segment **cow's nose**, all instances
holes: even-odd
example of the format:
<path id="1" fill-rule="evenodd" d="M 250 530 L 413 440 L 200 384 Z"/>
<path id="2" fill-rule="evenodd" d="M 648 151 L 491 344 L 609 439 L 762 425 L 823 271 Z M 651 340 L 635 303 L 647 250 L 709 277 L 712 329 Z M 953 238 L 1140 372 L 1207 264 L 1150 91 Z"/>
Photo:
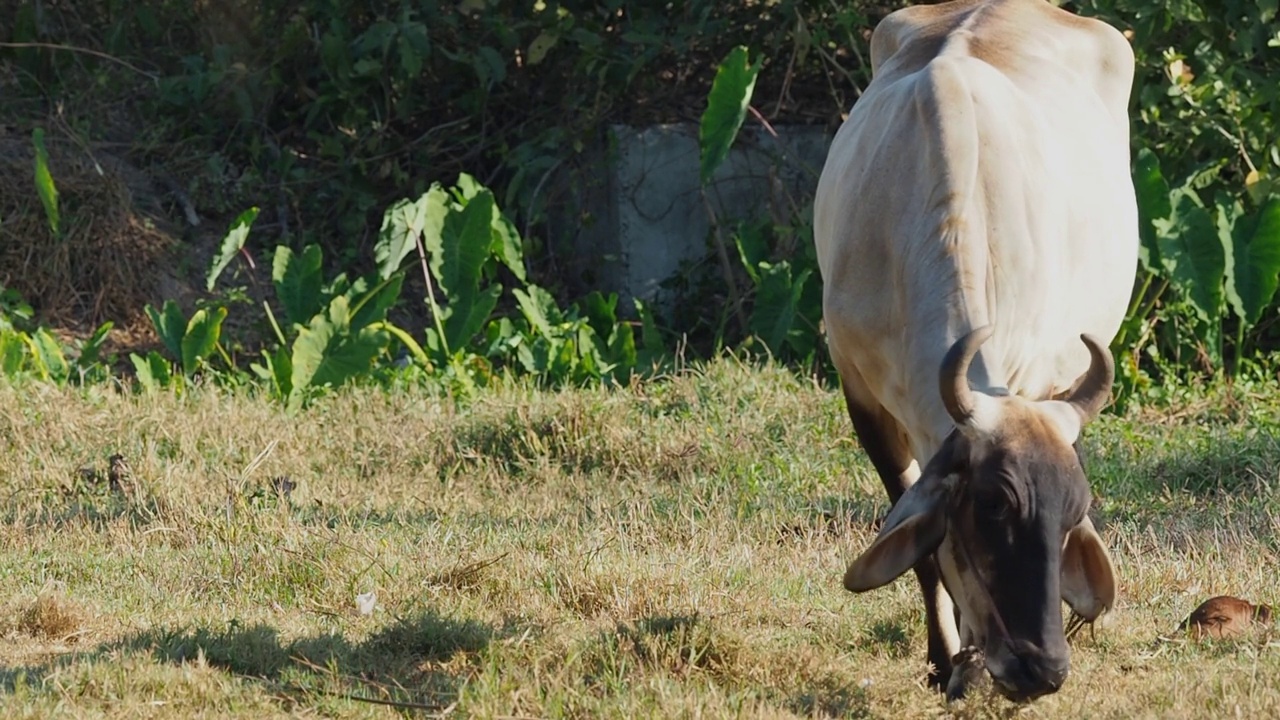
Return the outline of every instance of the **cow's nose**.
<path id="1" fill-rule="evenodd" d="M 995 678 L 998 686 L 1007 698 L 1017 701 L 1027 701 L 1056 692 L 1062 687 L 1068 675 L 1069 669 L 1069 656 L 1053 656 L 1033 646 L 1023 645 L 1013 655 L 1013 662 L 1008 663 L 1002 676 Z"/>

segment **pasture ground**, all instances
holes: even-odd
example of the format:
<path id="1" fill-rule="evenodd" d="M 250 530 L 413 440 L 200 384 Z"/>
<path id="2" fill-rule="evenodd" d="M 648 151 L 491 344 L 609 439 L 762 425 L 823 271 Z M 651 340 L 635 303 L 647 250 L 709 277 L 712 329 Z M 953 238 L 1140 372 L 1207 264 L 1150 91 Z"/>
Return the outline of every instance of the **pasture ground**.
<path id="1" fill-rule="evenodd" d="M 1253 641 L 1196 643 L 1170 636 L 1199 601 L 1221 592 L 1276 604 L 1280 541 L 1280 387 L 1272 382 L 1183 392 L 1168 408 L 1103 418 L 1087 430 L 1085 447 L 1102 531 L 1117 562 L 1123 597 L 1108 624 L 1076 643 L 1071 677 L 1063 691 L 1023 709 L 989 696 L 950 706 L 922 687 L 924 626 L 915 583 L 908 578 L 856 597 L 839 587 L 844 565 L 869 542 L 888 501 L 851 434 L 840 396 L 780 370 L 721 360 L 663 379 L 614 390 L 537 391 L 514 383 L 459 405 L 420 389 L 346 389 L 293 418 L 247 393 L 204 388 L 179 395 L 137 396 L 107 388 L 0 387 L 0 715 L 7 717 L 754 717 L 1280 717 L 1280 644 L 1267 634 Z M 105 478 L 108 457 L 119 452 L 133 468 L 117 492 Z M 281 475 L 297 485 L 287 498 L 271 485 Z M 376 593 L 376 608 L 363 615 L 356 596 Z"/>

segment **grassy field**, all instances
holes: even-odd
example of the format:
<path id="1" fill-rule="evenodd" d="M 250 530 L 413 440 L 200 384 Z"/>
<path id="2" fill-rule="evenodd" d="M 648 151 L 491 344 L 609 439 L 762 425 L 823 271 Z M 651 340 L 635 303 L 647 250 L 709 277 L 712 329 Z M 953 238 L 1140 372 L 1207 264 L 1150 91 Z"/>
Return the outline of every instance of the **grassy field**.
<path id="1" fill-rule="evenodd" d="M 1077 643 L 1065 690 L 1023 709 L 987 696 L 948 706 L 924 687 L 924 614 L 911 579 L 856 597 L 839 587 L 844 566 L 872 537 L 871 524 L 886 508 L 883 490 L 854 442 L 839 394 L 780 371 L 725 360 L 626 389 L 541 392 L 514 384 L 459 406 L 421 390 L 347 389 L 293 418 L 252 397 L 203 388 L 181 397 L 124 395 L 107 388 L 0 387 L 0 606 L 0 715 L 7 717 L 735 717 L 1280 717 L 1280 642 L 1193 642 L 1173 637 L 1175 625 L 1201 600 L 1221 592 L 1275 604 L 1280 550 L 1280 386 L 1190 391 L 1168 408 L 1105 418 L 1087 430 L 1086 450 L 1100 524 L 1117 562 L 1123 596 L 1109 623 Z M 107 458 L 118 452 L 133 469 L 113 491 L 107 478 Z M 297 486 L 286 498 L 272 486 L 283 475 Z"/>

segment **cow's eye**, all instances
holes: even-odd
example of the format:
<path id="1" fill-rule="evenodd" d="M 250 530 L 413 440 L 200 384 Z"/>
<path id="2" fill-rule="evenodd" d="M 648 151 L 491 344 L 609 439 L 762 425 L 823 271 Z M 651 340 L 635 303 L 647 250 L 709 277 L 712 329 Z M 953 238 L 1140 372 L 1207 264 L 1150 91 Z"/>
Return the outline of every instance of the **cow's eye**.
<path id="1" fill-rule="evenodd" d="M 1004 517 L 1009 508 L 1008 499 L 1003 492 L 996 490 L 992 490 L 981 494 L 977 499 L 977 504 L 979 512 L 982 517 L 998 519 Z"/>

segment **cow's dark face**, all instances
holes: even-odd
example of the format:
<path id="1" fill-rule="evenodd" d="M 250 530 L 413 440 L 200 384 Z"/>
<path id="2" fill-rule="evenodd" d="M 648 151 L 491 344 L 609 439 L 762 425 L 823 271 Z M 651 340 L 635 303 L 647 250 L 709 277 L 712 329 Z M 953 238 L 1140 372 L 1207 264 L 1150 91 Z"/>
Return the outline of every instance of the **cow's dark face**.
<path id="1" fill-rule="evenodd" d="M 968 364 L 987 333 L 979 330 L 960 340 L 944 362 L 941 374 L 942 395 L 957 426 L 925 468 L 919 481 L 894 505 L 873 545 L 848 567 L 845 587 L 859 593 L 888 583 L 933 553 L 945 585 L 960 611 L 960 645 L 980 649 L 997 688 L 1011 700 L 1029 700 L 1059 690 L 1067 676 L 1070 655 L 1063 629 L 1061 602 L 1065 600 L 1078 615 L 1091 621 L 1114 604 L 1115 575 L 1106 550 L 1087 516 L 1091 492 L 1074 447 L 1082 426 L 1102 408 L 1112 380 L 1111 358 L 1103 346 L 1085 337 L 1095 362 L 1066 401 L 1034 401 L 1012 396 L 995 396 L 971 391 L 964 380 Z"/>
<path id="2" fill-rule="evenodd" d="M 1007 431 L 978 441 L 961 435 L 951 439 L 957 456 L 953 483 L 945 504 L 947 529 L 935 553 L 945 585 L 961 611 L 961 644 L 981 649 L 997 689 L 1012 700 L 1029 700 L 1060 689 L 1068 673 L 1070 654 L 1064 633 L 1061 607 L 1064 552 L 1081 552 L 1081 547 L 1064 548 L 1069 534 L 1084 521 L 1090 498 L 1089 486 L 1076 454 L 1056 419 L 1043 417 L 1034 404 L 1009 398 L 1003 417 Z"/>

